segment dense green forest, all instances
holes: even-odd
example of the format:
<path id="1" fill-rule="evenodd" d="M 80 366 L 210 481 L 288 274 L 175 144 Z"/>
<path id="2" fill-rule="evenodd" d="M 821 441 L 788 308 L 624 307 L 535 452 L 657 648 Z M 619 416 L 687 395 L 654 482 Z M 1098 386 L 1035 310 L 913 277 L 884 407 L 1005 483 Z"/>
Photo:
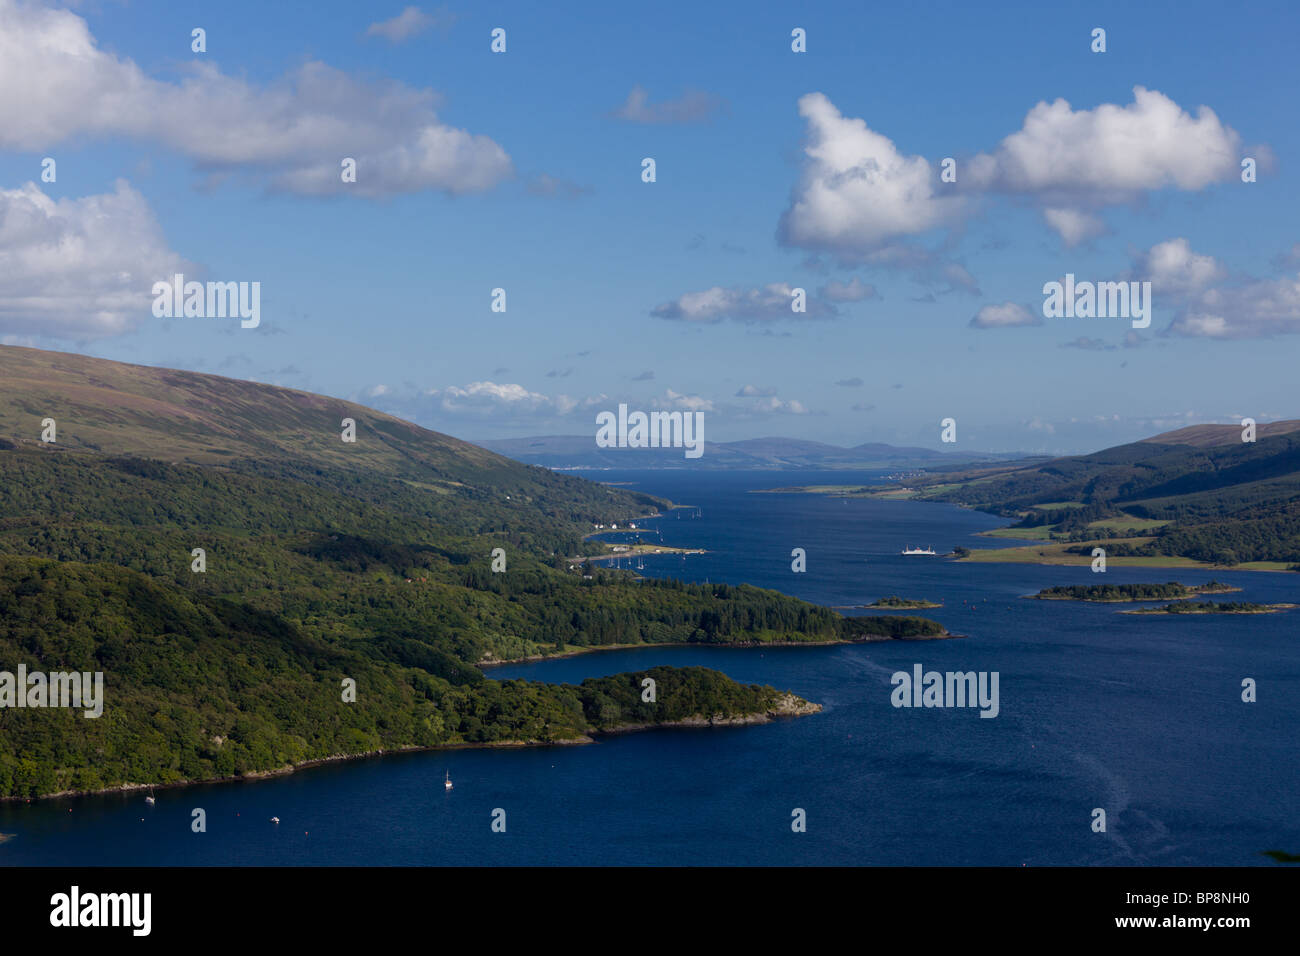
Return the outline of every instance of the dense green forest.
<path id="1" fill-rule="evenodd" d="M 405 488 L 323 472 L 311 485 L 269 475 L 268 467 L 243 471 L 17 448 L 0 454 L 0 669 L 103 671 L 106 703 L 102 717 L 89 720 L 70 710 L 0 709 L 0 795 L 28 795 L 145 782 L 162 783 L 263 771 L 330 756 L 414 746 L 571 739 L 610 725 L 616 712 L 639 722 L 678 720 L 687 704 L 715 714 L 763 704 L 775 691 L 741 687 L 713 672 L 673 672 L 660 683 L 656 706 L 609 706 L 612 685 L 599 690 L 487 679 L 475 663 L 599 644 L 652 642 L 813 641 L 845 639 L 845 620 L 828 610 L 755 588 L 636 580 L 626 572 L 598 570 L 591 579 L 553 566 L 552 555 L 580 548 L 580 527 L 549 535 L 547 521 L 501 528 L 465 509 L 478 534 L 448 534 L 438 517 L 405 510 Z M 491 573 L 491 548 L 507 548 L 508 572 Z M 356 680 L 356 703 L 342 702 L 342 679 Z M 205 550 L 206 571 L 191 571 L 195 547 Z"/>
<path id="2" fill-rule="evenodd" d="M 291 390 L 0 346 L 0 542 L 0 670 L 104 672 L 104 716 L 88 719 L 75 710 L 0 708 L 0 797 L 203 779 L 273 770 L 304 761 L 407 747 L 567 740 L 620 725 L 767 712 L 778 692 L 739 685 L 706 668 L 662 669 L 655 704 L 640 701 L 640 674 L 620 675 L 574 687 L 489 679 L 478 664 L 604 645 L 677 642 L 698 644 L 856 641 L 943 635 L 935 622 L 909 617 L 852 618 L 758 587 L 640 579 L 628 571 L 572 569 L 568 557 L 603 550 L 584 538 L 596 523 L 631 520 L 668 505 L 665 501 L 524 465 L 358 406 Z M 32 427 L 46 412 L 60 419 L 60 442 L 42 445 Z M 355 449 L 339 440 L 340 414 L 359 423 Z M 343 680 L 355 681 L 356 702 L 343 700 Z M 507 570 L 493 571 L 493 550 L 503 549 Z"/>
<path id="3" fill-rule="evenodd" d="M 778 695 L 773 689 L 740 685 L 704 668 L 662 668 L 585 682 L 577 687 L 521 681 L 494 681 L 433 646 L 405 645 L 400 661 L 373 649 L 342 647 L 276 617 L 219 597 L 188 593 L 171 584 L 113 566 L 0 557 L 0 661 L 38 662 L 50 670 L 104 673 L 103 716 L 88 719 L 72 708 L 0 710 L 0 795 L 21 796 L 101 788 L 125 782 L 167 783 L 249 773 L 337 755 L 420 746 L 573 739 L 629 721 L 664 722 L 695 715 L 766 713 Z M 645 675 L 656 679 L 656 704 L 641 703 L 641 680 Z M 356 701 L 343 702 L 343 679 L 356 681 Z"/>
<path id="4" fill-rule="evenodd" d="M 914 616 L 888 615 L 850 617 L 842 619 L 842 637 L 851 640 L 876 639 L 914 639 L 946 636 L 948 632 L 938 623 L 928 619 Z"/>

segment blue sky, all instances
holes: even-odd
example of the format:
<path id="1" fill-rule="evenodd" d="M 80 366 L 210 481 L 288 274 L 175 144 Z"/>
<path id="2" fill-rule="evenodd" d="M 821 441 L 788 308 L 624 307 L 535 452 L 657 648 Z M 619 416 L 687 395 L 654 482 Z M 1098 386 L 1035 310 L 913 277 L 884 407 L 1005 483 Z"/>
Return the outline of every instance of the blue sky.
<path id="1" fill-rule="evenodd" d="M 229 375 L 349 397 L 463 438 L 595 433 L 595 412 L 618 407 L 704 409 L 710 441 L 784 434 L 847 445 L 873 441 L 939 446 L 939 419 L 956 417 L 960 445 L 983 450 L 1086 451 L 1197 422 L 1300 417 L 1295 387 L 1300 326 L 1300 192 L 1294 188 L 1297 8 L 1292 4 L 1049 4 L 627 4 L 355 5 L 95 3 L 66 7 L 0 1 L 0 238 L 0 341 Z M 1135 334 L 1126 318 L 1043 319 L 1043 284 L 1063 277 L 1153 281 L 1152 326 Z M 150 288 L 178 267 L 195 279 L 261 282 L 261 327 L 210 318 L 155 319 Z M 358 157 L 358 183 L 337 181 L 343 156 Z M 808 291 L 808 313 L 789 311 L 793 287 Z M 957 159 L 957 183 L 939 181 L 944 157 Z M 807 30 L 807 53 L 791 52 L 792 28 Z M 1258 181 L 1242 183 L 1238 165 L 1255 157 Z M 191 52 L 192 28 L 206 29 L 207 52 Z M 506 29 L 506 53 L 489 50 L 494 27 Z M 1093 28 L 1106 29 L 1106 53 L 1091 52 Z M 657 181 L 641 181 L 642 158 L 655 158 Z M 489 310 L 496 287 L 506 289 L 507 312 Z M 43 158 L 56 159 L 57 180 L 41 181 Z"/>

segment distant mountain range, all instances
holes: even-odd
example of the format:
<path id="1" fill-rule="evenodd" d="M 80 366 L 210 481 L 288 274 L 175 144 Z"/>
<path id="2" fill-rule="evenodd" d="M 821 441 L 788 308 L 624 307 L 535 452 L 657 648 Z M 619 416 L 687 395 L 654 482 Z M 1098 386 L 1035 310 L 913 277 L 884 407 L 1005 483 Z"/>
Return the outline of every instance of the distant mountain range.
<path id="1" fill-rule="evenodd" d="M 687 467 L 720 470 L 874 468 L 921 468 L 980 462 L 997 462 L 1021 458 L 1019 454 L 994 454 L 943 452 L 920 447 L 902 447 L 879 443 L 866 443 L 847 448 L 825 443 L 794 438 L 770 437 L 727 442 L 706 442 L 701 458 L 686 460 L 681 449 L 598 448 L 592 434 L 582 435 L 557 435 L 478 441 L 479 446 L 515 460 L 555 469 L 574 468 L 641 468 L 654 469 Z"/>

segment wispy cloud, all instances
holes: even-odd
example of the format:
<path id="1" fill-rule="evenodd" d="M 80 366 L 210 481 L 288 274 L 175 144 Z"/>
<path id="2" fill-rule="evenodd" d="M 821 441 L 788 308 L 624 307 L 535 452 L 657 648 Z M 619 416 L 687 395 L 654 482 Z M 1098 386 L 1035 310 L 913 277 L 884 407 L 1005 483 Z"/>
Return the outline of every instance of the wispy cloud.
<path id="1" fill-rule="evenodd" d="M 865 283 L 858 277 L 854 276 L 848 284 L 834 279 L 818 291 L 821 297 L 827 301 L 841 303 L 856 302 L 877 297 L 877 291 L 875 286 Z"/>
<path id="2" fill-rule="evenodd" d="M 1251 338 L 1300 333 L 1300 273 L 1295 276 L 1272 279 L 1252 279 L 1206 290 L 1195 297 L 1194 301 L 1176 316 L 1169 331 L 1182 336 L 1227 339 Z"/>
<path id="3" fill-rule="evenodd" d="M 395 44 L 403 42 L 433 27 L 449 28 L 456 21 L 456 16 L 444 7 L 432 14 L 427 13 L 415 6 L 408 6 L 399 14 L 387 20 L 372 23 L 366 30 L 366 36 L 374 36 L 383 38 Z"/>
<path id="4" fill-rule="evenodd" d="M 686 293 L 671 301 L 656 306 L 651 312 L 653 317 L 696 323 L 711 323 L 729 320 L 750 323 L 823 318 L 837 314 L 834 306 L 811 296 L 805 299 L 806 312 L 793 312 L 794 287 L 787 283 L 770 283 L 759 288 L 726 288 L 718 286 L 697 292 Z"/>
<path id="5" fill-rule="evenodd" d="M 606 395 L 577 398 L 563 394 L 552 396 L 532 391 L 517 383 L 497 383 L 490 381 L 478 381 L 462 386 L 453 385 L 428 390 L 425 395 L 433 400 L 435 411 L 463 417 L 489 417 L 499 415 L 542 418 L 566 416 L 580 409 L 595 407 L 608 400 Z"/>
<path id="6" fill-rule="evenodd" d="M 1019 304 L 1012 302 L 1007 302 L 1000 304 L 983 306 L 970 321 L 969 325 L 974 328 L 984 329 L 1014 327 L 1035 326 L 1043 324 L 1042 317 Z"/>
<path id="7" fill-rule="evenodd" d="M 1194 251 L 1186 238 L 1179 237 L 1159 243 L 1136 255 L 1126 278 L 1151 281 L 1153 290 L 1176 304 L 1177 310 L 1166 332 L 1185 337 L 1219 339 L 1241 339 L 1300 333 L 1300 274 L 1275 278 L 1231 276 L 1228 269 L 1212 256 Z"/>
<path id="8" fill-rule="evenodd" d="M 536 176 L 530 180 L 527 185 L 528 192 L 533 195 L 552 198 L 575 199 L 592 191 L 590 188 L 558 177 L 543 173 Z"/>
<path id="9" fill-rule="evenodd" d="M 724 101 L 714 94 L 698 90 L 687 90 L 680 97 L 651 103 L 647 89 L 637 84 L 631 91 L 623 104 L 611 113 L 613 117 L 630 122 L 645 124 L 678 124 L 701 123 L 709 120 L 725 106 Z"/>
<path id="10" fill-rule="evenodd" d="M 1107 343 L 1102 340 L 1085 336 L 1080 336 L 1074 340 L 1062 344 L 1061 348 L 1069 348 L 1082 350 L 1099 351 L 1112 351 L 1116 349 L 1115 345 Z"/>

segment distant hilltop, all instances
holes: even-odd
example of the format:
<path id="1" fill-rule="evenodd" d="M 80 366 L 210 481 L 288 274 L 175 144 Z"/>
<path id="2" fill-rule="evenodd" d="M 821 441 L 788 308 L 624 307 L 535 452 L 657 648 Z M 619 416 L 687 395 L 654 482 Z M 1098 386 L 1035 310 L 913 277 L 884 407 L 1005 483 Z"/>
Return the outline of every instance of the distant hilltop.
<path id="1" fill-rule="evenodd" d="M 766 437 L 729 442 L 705 442 L 702 456 L 689 463 L 691 467 L 722 470 L 870 468 L 875 467 L 908 468 L 1015 459 L 1020 455 L 943 452 L 921 447 L 901 447 L 880 443 L 867 443 L 847 448 L 825 443 L 794 438 Z M 475 442 L 481 447 L 521 462 L 552 468 L 682 468 L 683 464 L 681 450 L 648 448 L 640 449 L 600 448 L 592 435 L 551 435 Z"/>
<path id="2" fill-rule="evenodd" d="M 1141 440 L 1145 444 L 1183 445 L 1204 448 L 1240 444 L 1242 440 L 1242 426 L 1238 424 L 1203 424 L 1189 426 Z M 1285 420 L 1256 425 L 1256 438 L 1266 438 L 1300 431 L 1300 420 Z"/>

